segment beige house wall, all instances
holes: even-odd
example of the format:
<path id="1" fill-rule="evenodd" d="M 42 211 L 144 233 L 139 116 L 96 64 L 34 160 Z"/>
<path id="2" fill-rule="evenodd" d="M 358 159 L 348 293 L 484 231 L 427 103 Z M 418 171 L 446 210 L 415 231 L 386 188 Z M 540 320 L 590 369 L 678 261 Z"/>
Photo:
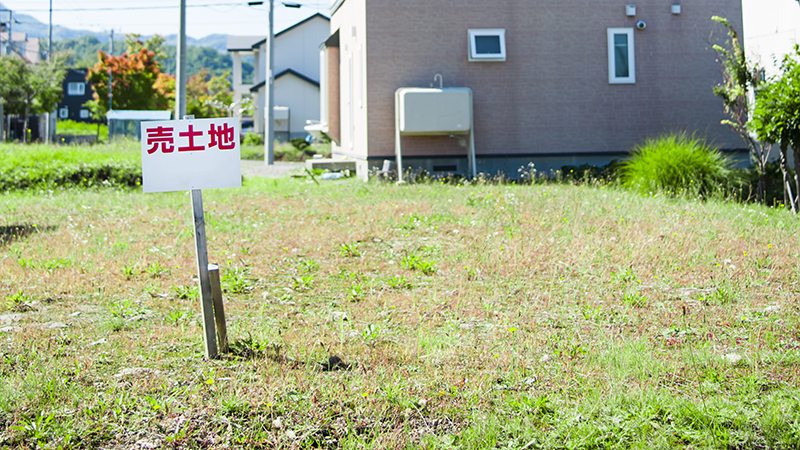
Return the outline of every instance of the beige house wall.
<path id="1" fill-rule="evenodd" d="M 332 17 L 332 31 L 340 30 L 341 42 L 342 154 L 375 159 L 394 156 L 394 91 L 401 87 L 430 87 L 436 73 L 442 73 L 445 87 L 469 87 L 473 90 L 476 156 L 601 154 L 627 151 L 642 140 L 666 132 L 684 130 L 697 133 L 725 149 L 743 148 L 741 140 L 722 124 L 722 103 L 711 90 L 722 78 L 710 41 L 724 38 L 724 32 L 709 19 L 713 15 L 725 16 L 740 30 L 742 22 L 741 0 L 710 0 L 702 2 L 683 2 L 681 15 L 671 14 L 671 4 L 681 2 L 658 0 L 621 1 L 507 0 L 480 1 L 380 0 L 344 0 Z M 646 30 L 634 30 L 636 84 L 611 85 L 608 80 L 607 28 L 632 27 L 641 19 L 647 23 Z M 474 28 L 502 28 L 506 30 L 507 61 L 503 62 L 468 62 L 467 30 Z M 355 109 L 353 140 L 346 141 L 349 114 L 345 104 L 348 97 L 347 56 L 360 46 L 363 59 L 365 108 Z M 403 156 L 433 156 L 466 155 L 457 138 L 437 137 L 403 137 Z M 636 17 L 625 16 L 625 4 L 636 3 Z"/>
<path id="2" fill-rule="evenodd" d="M 367 118 L 367 34 L 366 3 L 362 1 L 344 1 L 331 18 L 331 32 L 339 31 L 339 77 L 340 83 L 339 101 L 340 141 L 334 144 L 333 152 L 339 156 L 367 158 L 367 140 L 369 125 Z"/>

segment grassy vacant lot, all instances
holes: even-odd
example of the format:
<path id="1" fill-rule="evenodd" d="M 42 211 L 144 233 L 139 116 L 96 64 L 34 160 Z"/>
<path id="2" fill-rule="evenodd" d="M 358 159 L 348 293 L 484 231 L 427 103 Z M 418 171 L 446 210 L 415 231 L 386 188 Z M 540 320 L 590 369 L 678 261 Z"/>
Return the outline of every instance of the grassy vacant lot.
<path id="1" fill-rule="evenodd" d="M 36 448 L 526 448 L 798 448 L 800 444 L 800 347 L 798 218 L 785 212 L 756 206 L 638 196 L 610 187 L 475 185 L 391 185 L 251 179 L 241 189 L 204 192 L 210 260 L 220 262 L 234 354 L 212 362 L 203 360 L 188 194 L 151 194 L 113 189 L 4 194 L 0 200 L 0 301 L 0 446 Z"/>

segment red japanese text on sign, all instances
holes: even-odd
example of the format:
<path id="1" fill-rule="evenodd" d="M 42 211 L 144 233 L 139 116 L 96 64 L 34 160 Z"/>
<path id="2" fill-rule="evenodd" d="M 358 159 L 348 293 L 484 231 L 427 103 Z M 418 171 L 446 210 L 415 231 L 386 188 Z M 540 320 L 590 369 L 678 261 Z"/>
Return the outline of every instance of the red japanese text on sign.
<path id="1" fill-rule="evenodd" d="M 179 133 L 179 137 L 188 137 L 188 146 L 182 147 L 178 147 L 178 152 L 189 151 L 202 151 L 206 149 L 204 146 L 194 145 L 194 138 L 203 135 L 203 131 L 194 131 L 193 125 L 189 124 L 188 127 L 188 131 Z"/>
<path id="2" fill-rule="evenodd" d="M 151 154 L 161 149 L 162 153 L 170 153 L 174 151 L 174 143 L 173 128 L 169 127 L 164 127 L 158 126 L 158 127 L 146 129 L 147 137 L 147 145 L 153 145 L 147 150 L 147 154 Z"/>
<path id="3" fill-rule="evenodd" d="M 230 126 L 226 123 L 218 127 L 211 123 L 209 133 L 210 139 L 209 148 L 211 147 L 218 146 L 219 150 L 231 150 L 235 148 L 234 128 Z"/>

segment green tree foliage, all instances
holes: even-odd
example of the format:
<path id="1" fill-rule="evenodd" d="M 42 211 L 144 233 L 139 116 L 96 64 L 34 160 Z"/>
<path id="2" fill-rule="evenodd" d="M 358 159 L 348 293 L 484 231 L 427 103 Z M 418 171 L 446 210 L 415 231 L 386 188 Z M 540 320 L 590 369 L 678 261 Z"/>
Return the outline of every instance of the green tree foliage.
<path id="1" fill-rule="evenodd" d="M 161 73 L 157 59 L 156 53 L 146 48 L 144 43 L 134 37 L 128 50 L 136 50 L 132 53 L 126 52 L 119 56 L 109 55 L 102 51 L 98 51 L 99 60 L 89 71 L 87 79 L 92 85 L 94 89 L 93 99 L 86 104 L 95 119 L 102 120 L 110 109 L 135 110 L 170 110 L 170 83 L 162 79 L 169 76 Z M 109 70 L 112 74 L 112 104 L 109 106 Z M 174 99 L 174 84 L 172 84 L 172 95 Z"/>
<path id="2" fill-rule="evenodd" d="M 197 118 L 201 118 L 224 117 L 228 115 L 226 107 L 232 103 L 232 93 L 230 83 L 228 79 L 229 73 L 225 73 L 217 76 L 210 76 L 208 69 L 203 69 L 198 73 L 190 77 L 187 83 L 187 114 L 193 115 Z"/>
<path id="3" fill-rule="evenodd" d="M 24 130 L 28 129 L 29 115 L 52 111 L 61 99 L 62 95 L 62 83 L 66 73 L 64 66 L 64 57 L 55 54 L 50 60 L 34 64 L 28 62 L 14 55 L 0 57 L 0 94 L 5 103 L 5 108 L 8 113 L 23 115 L 24 119 Z M 27 142 L 28 134 L 26 131 L 23 135 L 23 142 Z"/>
<path id="4" fill-rule="evenodd" d="M 81 36 L 83 37 L 54 41 L 53 43 L 54 51 L 65 54 L 66 58 L 65 63 L 67 67 L 76 68 L 87 68 L 93 66 L 97 61 L 97 52 L 101 50 L 105 51 L 108 50 L 108 43 L 103 43 L 93 36 Z M 115 55 L 120 56 L 123 50 L 121 43 L 115 41 L 117 45 Z"/>
<path id="5" fill-rule="evenodd" d="M 765 178 L 766 168 L 769 152 L 753 135 L 748 125 L 749 113 L 751 106 L 748 91 L 757 88 L 760 81 L 757 71 L 754 67 L 748 64 L 743 47 L 736 31 L 726 19 L 714 15 L 712 19 L 726 28 L 728 38 L 724 45 L 713 45 L 722 69 L 722 83 L 714 87 L 713 92 L 723 99 L 724 107 L 728 118 L 721 123 L 728 125 L 743 139 L 749 150 L 751 158 L 751 162 L 755 165 L 759 178 L 757 193 L 758 200 L 763 202 L 766 182 Z"/>
<path id="6" fill-rule="evenodd" d="M 154 35 L 145 41 L 143 42 L 140 34 L 128 34 L 125 36 L 125 40 L 127 47 L 127 53 L 130 54 L 139 53 L 142 49 L 146 49 L 154 53 L 154 59 L 158 62 L 160 71 L 164 73 L 164 63 L 168 58 L 167 50 L 164 45 L 165 38 L 157 34 Z"/>
<path id="7" fill-rule="evenodd" d="M 781 152 L 781 170 L 783 174 L 784 192 L 784 203 L 791 206 L 793 212 L 797 211 L 800 192 L 800 180 L 797 175 L 800 170 L 800 118 L 800 56 L 800 47 L 795 46 L 794 55 L 785 55 L 781 67 L 782 73 L 779 77 L 761 86 L 757 93 L 756 105 L 751 122 L 752 127 L 760 139 L 770 144 L 779 143 Z M 787 160 L 787 152 L 789 146 L 793 149 L 795 160 L 795 195 L 792 195 Z"/>
<path id="8" fill-rule="evenodd" d="M 53 41 L 55 51 L 67 54 L 66 67 L 85 68 L 92 67 L 97 61 L 98 50 L 108 52 L 108 43 L 100 42 L 95 36 L 83 36 L 78 38 Z M 205 68 L 213 76 L 218 76 L 231 70 L 232 62 L 229 54 L 221 53 L 212 47 L 191 46 L 187 47 L 187 72 L 190 77 Z M 160 42 L 155 49 L 156 37 L 154 36 L 145 41 L 140 45 L 156 53 L 155 58 L 159 63 L 161 73 L 174 75 L 176 67 L 176 46 L 163 45 L 163 38 L 158 37 Z M 247 80 L 251 79 L 254 70 L 252 62 L 242 61 L 243 78 Z M 115 40 L 115 56 L 120 56 L 127 47 L 120 42 Z M 137 47 L 134 52 L 127 51 L 131 54 L 139 51 Z M 136 37 L 137 42 L 142 38 Z"/>

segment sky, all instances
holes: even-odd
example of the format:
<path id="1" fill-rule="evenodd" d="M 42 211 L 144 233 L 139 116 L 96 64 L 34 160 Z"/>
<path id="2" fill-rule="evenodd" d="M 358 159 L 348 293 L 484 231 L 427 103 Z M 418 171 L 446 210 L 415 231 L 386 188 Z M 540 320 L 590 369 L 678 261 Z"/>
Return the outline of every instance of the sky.
<path id="1" fill-rule="evenodd" d="M 53 23 L 73 29 L 81 29 L 99 32 L 107 32 L 113 28 L 115 33 L 124 34 L 129 33 L 170 35 L 178 33 L 179 9 L 179 0 L 53 0 Z M 797 37 L 800 20 L 800 6 L 796 0 L 742 0 L 743 6 L 745 45 L 750 57 L 760 60 L 770 74 L 774 69 L 773 61 L 790 51 Z M 267 35 L 267 6 L 247 6 L 247 0 L 187 0 L 187 35 L 198 39 L 211 34 L 254 35 Z M 329 15 L 332 0 L 286 0 L 304 5 L 298 9 L 284 7 L 281 0 L 275 2 L 275 32 L 279 31 L 317 12 Z M 50 0 L 2 0 L 3 5 L 17 12 L 33 16 L 43 23 L 48 23 Z M 691 5 L 686 4 L 687 12 Z"/>
<path id="2" fill-rule="evenodd" d="M 53 14 L 53 24 L 70 28 L 100 32 L 107 32 L 112 29 L 119 34 L 136 33 L 147 35 L 157 34 L 164 35 L 177 34 L 179 25 L 179 0 L 52 0 Z M 268 11 L 266 2 L 260 6 L 248 6 L 248 0 L 186 0 L 186 34 L 194 38 L 200 38 L 212 34 L 253 35 L 266 35 L 268 31 Z M 302 8 L 286 8 L 280 0 L 276 0 L 274 13 L 275 23 L 275 33 L 317 12 L 329 15 L 330 0 L 286 0 L 287 3 L 300 3 Z M 49 21 L 50 0 L 2 0 L 3 5 L 17 13 L 30 15 L 46 25 Z"/>
<path id="3" fill-rule="evenodd" d="M 791 51 L 797 40 L 800 23 L 800 6 L 796 0 L 743 0 L 744 36 L 745 49 L 749 59 L 757 61 L 764 67 L 768 75 L 776 75 L 779 71 L 776 62 L 780 62 L 783 55 Z"/>

